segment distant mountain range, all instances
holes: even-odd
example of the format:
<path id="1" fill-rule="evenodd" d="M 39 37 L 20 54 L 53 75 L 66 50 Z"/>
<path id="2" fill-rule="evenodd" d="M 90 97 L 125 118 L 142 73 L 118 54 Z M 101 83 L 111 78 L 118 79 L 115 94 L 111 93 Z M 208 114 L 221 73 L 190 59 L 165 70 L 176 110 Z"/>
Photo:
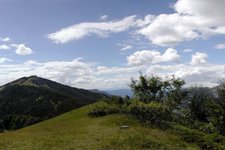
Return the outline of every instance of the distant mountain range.
<path id="1" fill-rule="evenodd" d="M 89 91 L 100 94 L 107 96 L 110 96 L 108 97 L 112 96 L 113 96 L 113 95 L 105 91 L 103 91 L 96 89 L 93 89 L 89 90 Z"/>
<path id="2" fill-rule="evenodd" d="M 105 90 L 105 92 L 111 94 L 111 95 L 122 96 L 123 97 L 127 95 L 127 96 L 132 97 L 133 95 L 132 91 L 129 89 L 117 89 L 115 90 Z"/>
<path id="3" fill-rule="evenodd" d="M 14 129 L 18 128 L 44 120 L 55 116 L 69 111 L 82 106 L 93 103 L 106 96 L 101 93 L 92 92 L 88 90 L 80 89 L 68 86 L 46 79 L 35 76 L 28 77 L 24 77 L 9 83 L 0 87 L 0 129 L 2 125 L 5 129 Z M 24 125 L 18 127 L 17 124 L 23 124 L 25 121 Z"/>
<path id="4" fill-rule="evenodd" d="M 127 96 L 132 97 L 133 95 L 133 91 L 132 93 L 131 89 L 119 89 L 109 90 L 105 90 L 91 89 L 90 91 L 95 93 L 99 93 L 107 96 L 123 96 L 121 97 Z M 210 94 L 214 94 L 212 95 L 217 96 L 217 90 L 222 87 L 223 87 L 223 85 L 219 85 L 211 88 L 207 87 L 203 87 L 199 86 L 202 88 L 208 90 L 209 93 L 210 91 Z M 185 87 L 187 88 L 183 88 L 182 91 L 187 92 L 191 90 L 193 88 L 191 87 Z"/>
<path id="5" fill-rule="evenodd" d="M 97 91 L 93 90 L 93 92 L 97 92 L 98 91 L 98 93 L 101 93 L 107 95 L 112 95 L 110 96 L 114 95 L 117 96 L 121 96 L 123 97 L 127 95 L 130 97 L 134 96 L 133 95 L 133 92 L 129 89 L 117 89 L 113 90 L 103 90 L 105 91 L 96 90 Z M 223 86 L 224 85 L 219 85 L 211 88 L 207 87 L 203 87 L 201 88 L 208 89 L 209 92 L 215 96 L 217 95 L 217 90 Z M 183 91 L 190 91 L 192 87 L 187 87 L 189 88 L 183 88 Z"/>
<path id="6" fill-rule="evenodd" d="M 128 89 L 122 89 L 108 90 L 101 90 L 103 91 L 96 89 L 92 89 L 89 91 L 102 94 L 108 96 L 119 96 L 123 97 L 127 96 L 132 97 L 133 95 L 132 91 Z"/>

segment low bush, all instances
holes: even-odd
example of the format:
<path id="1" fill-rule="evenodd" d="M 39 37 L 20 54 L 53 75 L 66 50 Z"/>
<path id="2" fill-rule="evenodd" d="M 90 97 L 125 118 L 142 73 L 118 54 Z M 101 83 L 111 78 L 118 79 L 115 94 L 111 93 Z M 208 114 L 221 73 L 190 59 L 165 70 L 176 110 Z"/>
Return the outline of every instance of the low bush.
<path id="1" fill-rule="evenodd" d="M 216 150 L 220 149 L 221 150 L 225 150 L 225 145 L 224 141 L 225 141 L 224 137 L 220 135 L 215 133 L 211 134 L 207 134 L 203 132 L 201 132 L 197 130 L 188 128 L 180 125 L 174 124 L 173 123 L 173 128 L 176 132 L 180 134 L 182 139 L 188 142 L 197 144 L 201 149 L 206 150 Z"/>
<path id="2" fill-rule="evenodd" d="M 106 102 L 103 101 L 93 107 L 91 107 L 91 109 L 88 114 L 89 116 L 94 117 L 98 117 L 107 115 L 111 114 L 118 113 L 120 112 L 120 108 L 115 104 L 110 104 Z"/>
<path id="3" fill-rule="evenodd" d="M 129 111 L 131 116 L 133 116 L 142 122 L 144 122 L 154 124 L 161 125 L 165 123 L 165 121 L 171 120 L 171 114 L 170 110 L 161 103 L 155 102 L 151 102 L 147 104 L 137 100 L 135 101 L 133 101 L 131 105 L 129 107 Z"/>
<path id="4" fill-rule="evenodd" d="M 13 115 L 7 115 L 3 117 L 0 118 L 0 132 L 3 132 L 5 130 L 14 130 L 28 126 L 36 123 L 41 121 L 42 120 L 41 118 L 27 115 L 19 115 L 15 114 Z"/>

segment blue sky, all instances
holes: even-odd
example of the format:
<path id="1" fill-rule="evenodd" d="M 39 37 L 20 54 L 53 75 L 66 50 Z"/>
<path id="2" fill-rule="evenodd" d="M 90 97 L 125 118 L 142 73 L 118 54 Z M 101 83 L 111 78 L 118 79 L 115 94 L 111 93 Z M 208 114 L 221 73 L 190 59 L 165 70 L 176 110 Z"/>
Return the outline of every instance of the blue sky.
<path id="1" fill-rule="evenodd" d="M 223 0 L 200 0 L 196 2 L 195 0 L 165 0 L 161 1 L 157 0 L 140 1 L 134 0 L 116 0 L 112 1 L 106 0 L 42 0 L 38 1 L 32 0 L 0 0 L 0 73 L 1 85 L 23 76 L 36 75 L 47 78 L 66 84 L 73 86 L 90 89 L 96 88 L 101 89 L 108 89 L 127 88 L 131 78 L 137 78 L 139 70 L 148 75 L 156 74 L 163 77 L 168 76 L 175 75 L 186 80 L 187 86 L 197 84 L 208 86 L 215 86 L 219 78 L 224 77 L 225 51 L 225 13 L 224 9 L 225 3 Z"/>

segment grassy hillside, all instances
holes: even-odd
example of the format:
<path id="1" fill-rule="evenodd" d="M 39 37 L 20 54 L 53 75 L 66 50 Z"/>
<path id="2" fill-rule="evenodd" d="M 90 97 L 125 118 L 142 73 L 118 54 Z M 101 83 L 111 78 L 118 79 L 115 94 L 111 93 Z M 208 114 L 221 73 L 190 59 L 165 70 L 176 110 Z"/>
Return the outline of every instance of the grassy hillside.
<path id="1" fill-rule="evenodd" d="M 170 149 L 174 150 L 179 149 L 200 149 L 195 145 L 193 145 L 181 140 L 180 136 L 172 131 L 163 131 L 159 129 L 143 127 L 137 122 L 129 118 L 124 115 L 111 115 L 103 117 L 95 118 L 89 118 L 87 114 L 89 110 L 89 105 L 51 119 L 19 130 L 10 132 L 0 133 L 0 149 L 9 150 L 31 150 L 43 150 L 47 149 L 56 150 L 60 149 L 67 150 L 77 150 L 81 149 L 94 150 L 92 149 L 106 150 L 110 149 L 114 150 L 135 149 L 133 150 L 150 149 Z M 132 128 L 128 129 L 120 129 L 120 125 L 128 125 Z"/>

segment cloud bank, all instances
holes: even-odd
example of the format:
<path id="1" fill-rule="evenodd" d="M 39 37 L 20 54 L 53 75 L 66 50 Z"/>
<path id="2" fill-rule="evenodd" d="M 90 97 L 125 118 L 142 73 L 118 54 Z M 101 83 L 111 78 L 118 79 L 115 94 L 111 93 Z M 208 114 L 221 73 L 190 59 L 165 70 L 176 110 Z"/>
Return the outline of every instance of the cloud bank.
<path id="1" fill-rule="evenodd" d="M 164 77 L 174 75 L 185 80 L 187 84 L 185 85 L 188 86 L 198 84 L 211 87 L 217 85 L 218 79 L 224 77 L 224 65 L 216 64 L 212 64 L 207 61 L 208 56 L 206 53 L 202 53 L 198 52 L 192 55 L 192 58 L 188 62 L 182 63 L 181 58 L 182 58 L 177 52 L 177 50 L 171 48 L 167 48 L 162 54 L 158 51 L 154 50 L 143 50 L 137 51 L 127 57 L 127 65 L 121 66 L 111 66 L 113 67 L 104 66 L 100 64 L 92 62 L 86 62 L 80 58 L 75 59 L 70 61 L 61 61 L 39 62 L 32 60 L 19 64 L 0 64 L 1 73 L 0 76 L 1 79 L 0 84 L 3 84 L 21 77 L 25 76 L 36 75 L 56 81 L 65 84 L 76 87 L 90 89 L 96 88 L 101 89 L 109 89 L 128 88 L 128 84 L 130 83 L 130 78 L 137 78 L 140 70 L 144 74 L 150 75 L 155 74 Z M 0 58 L 0 63 L 12 60 L 5 58 Z"/>

